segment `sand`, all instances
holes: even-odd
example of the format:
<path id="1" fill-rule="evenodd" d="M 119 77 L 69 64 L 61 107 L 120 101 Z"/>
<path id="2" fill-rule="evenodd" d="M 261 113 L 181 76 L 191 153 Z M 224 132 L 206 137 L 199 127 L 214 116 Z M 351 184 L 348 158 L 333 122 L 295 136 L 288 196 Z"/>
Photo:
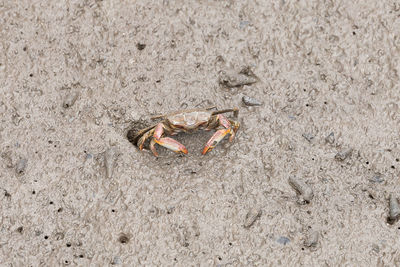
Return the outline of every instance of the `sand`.
<path id="1" fill-rule="evenodd" d="M 0 266 L 57 266 L 61 265 L 98 266 L 112 265 L 127 266 L 279 266 L 400 266 L 400 221 L 388 223 L 390 195 L 400 197 L 399 175 L 400 163 L 399 133 L 400 5 L 393 1 L 176 1 L 0 1 L 0 212 Z M 238 107 L 241 126 L 232 144 L 225 140 L 204 157 L 200 152 L 213 131 L 174 136 L 188 148 L 190 154 L 182 156 L 160 147 L 158 159 L 147 149 L 140 151 L 126 139 L 128 130 L 145 122 L 153 115 L 189 108 L 202 108 L 215 105 L 220 109 Z M 302 196 L 288 183 L 291 177 L 313 192 Z M 262 102 L 261 106 L 248 107 L 241 102 L 244 95 Z M 225 77 L 238 81 L 237 86 L 224 82 Z M 257 81 L 247 85 L 239 85 L 246 78 Z"/>

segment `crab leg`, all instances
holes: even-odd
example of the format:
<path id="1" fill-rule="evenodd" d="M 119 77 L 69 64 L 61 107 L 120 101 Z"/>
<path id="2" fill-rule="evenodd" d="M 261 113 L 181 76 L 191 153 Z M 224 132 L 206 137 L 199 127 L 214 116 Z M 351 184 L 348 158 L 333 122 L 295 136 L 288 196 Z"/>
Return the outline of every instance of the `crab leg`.
<path id="1" fill-rule="evenodd" d="M 150 143 L 150 148 L 154 155 L 158 157 L 158 154 L 155 148 L 156 143 L 162 146 L 166 147 L 166 148 L 178 153 L 182 153 L 187 154 L 188 152 L 184 145 L 173 139 L 168 137 L 161 137 L 164 133 L 164 125 L 160 122 L 155 128 L 153 136 L 153 138 Z"/>
<path id="2" fill-rule="evenodd" d="M 237 108 L 233 108 L 231 109 L 227 109 L 214 111 L 213 114 L 214 115 L 225 113 L 229 112 L 233 112 L 234 113 L 234 117 L 238 117 L 239 111 L 239 109 Z"/>
<path id="3" fill-rule="evenodd" d="M 212 137 L 209 140 L 205 146 L 202 152 L 202 153 L 204 156 L 207 152 L 212 150 L 228 133 L 231 133 L 231 128 L 227 128 L 229 129 L 223 129 L 216 131 Z"/>
<path id="4" fill-rule="evenodd" d="M 233 121 L 229 120 L 231 124 L 232 126 L 233 124 L 231 135 L 229 138 L 229 142 L 232 142 L 240 126 L 240 123 L 238 122 Z"/>
<path id="5" fill-rule="evenodd" d="M 154 155 L 154 156 L 158 157 L 159 155 L 155 148 L 155 144 L 156 144 L 154 137 L 150 142 L 150 148 Z"/>
<path id="6" fill-rule="evenodd" d="M 139 139 L 137 143 L 137 145 L 141 151 L 143 148 L 143 146 L 147 138 L 148 138 L 153 135 L 154 131 L 155 130 L 151 130 L 149 131 L 144 133 Z"/>

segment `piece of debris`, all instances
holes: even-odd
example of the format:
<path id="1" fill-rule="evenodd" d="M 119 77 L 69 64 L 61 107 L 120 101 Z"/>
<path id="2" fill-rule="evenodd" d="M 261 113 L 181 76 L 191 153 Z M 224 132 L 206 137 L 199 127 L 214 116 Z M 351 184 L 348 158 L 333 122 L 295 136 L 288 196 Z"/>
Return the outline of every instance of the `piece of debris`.
<path id="1" fill-rule="evenodd" d="M 397 198 L 392 194 L 390 194 L 389 199 L 389 215 L 387 219 L 387 220 L 389 224 L 393 224 L 399 219 L 400 215 L 400 207 Z"/>
<path id="2" fill-rule="evenodd" d="M 68 108 L 72 106 L 72 104 L 73 106 L 78 97 L 78 93 L 76 92 L 71 92 L 67 94 L 64 100 L 63 105 L 64 108 Z"/>
<path id="3" fill-rule="evenodd" d="M 143 50 L 146 46 L 146 44 L 142 43 L 137 43 L 136 47 L 137 47 L 138 50 Z"/>
<path id="4" fill-rule="evenodd" d="M 286 244 L 290 243 L 290 239 L 288 237 L 282 236 L 278 238 L 277 241 L 279 243 L 283 245 L 287 245 Z"/>
<path id="5" fill-rule="evenodd" d="M 16 166 L 16 170 L 17 174 L 23 174 L 25 171 L 27 164 L 27 159 L 23 158 L 22 158 L 17 162 Z"/>
<path id="6" fill-rule="evenodd" d="M 379 245 L 375 244 L 372 244 L 372 251 L 376 253 L 379 253 L 380 251 Z"/>
<path id="7" fill-rule="evenodd" d="M 335 159 L 339 161 L 343 161 L 348 157 L 351 155 L 352 151 L 352 149 L 347 149 L 339 152 L 335 155 Z"/>
<path id="8" fill-rule="evenodd" d="M 60 240 L 64 239 L 65 235 L 63 232 L 58 232 L 56 233 L 55 234 L 55 240 Z"/>
<path id="9" fill-rule="evenodd" d="M 257 82 L 259 80 L 258 79 L 251 70 L 248 67 L 243 69 L 238 73 L 234 73 L 233 71 L 221 71 L 220 73 L 219 82 L 220 84 L 229 88 L 240 87 L 246 85 L 250 85 Z"/>
<path id="10" fill-rule="evenodd" d="M 256 220 L 256 219 L 260 217 L 262 212 L 261 213 L 261 209 L 253 208 L 251 209 L 250 209 L 245 218 L 244 225 L 245 228 L 249 228 L 253 225 Z"/>
<path id="11" fill-rule="evenodd" d="M 312 134 L 308 133 L 303 133 L 302 135 L 307 141 L 311 143 L 311 142 L 314 138 L 314 136 Z"/>
<path id="12" fill-rule="evenodd" d="M 243 96 L 242 99 L 243 103 L 248 106 L 261 106 L 262 104 L 261 102 L 256 99 L 246 96 Z"/>
<path id="13" fill-rule="evenodd" d="M 332 132 L 327 136 L 325 138 L 326 143 L 332 144 L 336 141 L 335 140 L 334 132 Z"/>
<path id="14" fill-rule="evenodd" d="M 319 235 L 318 231 L 314 231 L 310 233 L 309 234 L 304 242 L 304 245 L 307 247 L 313 247 L 317 246 L 319 237 Z"/>
<path id="15" fill-rule="evenodd" d="M 117 158 L 120 154 L 120 152 L 114 147 L 110 147 L 112 148 L 107 149 L 104 154 L 104 159 L 106 170 L 106 174 L 107 178 L 111 178 L 113 174 L 114 166 Z"/>
<path id="16" fill-rule="evenodd" d="M 299 199 L 298 198 L 298 203 L 303 205 L 304 204 L 310 203 L 310 202 L 312 199 L 314 194 L 312 188 L 304 182 L 295 177 L 290 177 L 289 179 L 289 183 L 294 190 L 295 190 L 298 195 Z"/>
<path id="17" fill-rule="evenodd" d="M 372 183 L 380 183 L 384 182 L 384 178 L 383 180 L 382 175 L 381 173 L 376 173 L 368 180 Z"/>
<path id="18" fill-rule="evenodd" d="M 240 21 L 239 26 L 240 29 L 242 29 L 249 25 L 250 23 L 250 21 Z"/>

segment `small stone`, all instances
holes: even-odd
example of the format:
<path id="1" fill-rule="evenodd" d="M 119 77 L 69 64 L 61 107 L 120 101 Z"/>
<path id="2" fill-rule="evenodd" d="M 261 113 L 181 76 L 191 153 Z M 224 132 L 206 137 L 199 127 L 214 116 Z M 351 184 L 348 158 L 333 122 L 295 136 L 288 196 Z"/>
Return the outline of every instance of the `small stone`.
<path id="1" fill-rule="evenodd" d="M 335 159 L 339 161 L 343 161 L 351 155 L 352 151 L 352 149 L 346 149 L 348 150 L 344 150 L 339 152 L 335 155 Z"/>
<path id="2" fill-rule="evenodd" d="M 261 215 L 261 210 L 256 208 L 251 208 L 253 209 L 250 209 L 245 218 L 244 225 L 245 228 L 249 228 L 253 225 L 257 218 L 259 218 Z"/>
<path id="3" fill-rule="evenodd" d="M 314 231 L 310 233 L 304 243 L 305 246 L 308 247 L 314 247 L 318 244 L 319 234 L 317 231 Z"/>
<path id="4" fill-rule="evenodd" d="M 249 25 L 251 23 L 248 21 L 240 21 L 239 26 L 240 29 L 242 29 Z"/>
<path id="5" fill-rule="evenodd" d="M 259 80 L 249 68 L 243 68 L 239 73 L 235 73 L 232 71 L 221 71 L 219 77 L 219 83 L 229 88 L 240 87 L 246 85 L 250 85 L 257 82 Z"/>
<path id="6" fill-rule="evenodd" d="M 140 50 L 140 51 L 144 49 L 145 49 L 146 45 L 147 44 L 141 43 L 137 43 L 137 45 L 136 45 L 138 50 Z"/>
<path id="7" fill-rule="evenodd" d="M 78 93 L 76 92 L 70 92 L 65 98 L 63 103 L 63 107 L 65 108 L 69 108 L 70 107 L 74 104 L 78 97 Z"/>
<path id="8" fill-rule="evenodd" d="M 261 106 L 262 104 L 261 102 L 256 99 L 246 96 L 243 96 L 242 99 L 243 103 L 248 106 Z"/>
<path id="9" fill-rule="evenodd" d="M 327 136 L 325 138 L 326 143 L 332 144 L 336 141 L 335 140 L 334 132 L 332 132 Z"/>
<path id="10" fill-rule="evenodd" d="M 389 198 L 389 211 L 388 222 L 389 224 L 393 224 L 399 219 L 400 215 L 400 207 L 397 199 L 392 193 Z"/>
<path id="11" fill-rule="evenodd" d="M 298 203 L 301 204 L 305 204 L 310 203 L 314 195 L 313 192 L 312 188 L 304 182 L 299 179 L 295 177 L 290 177 L 289 179 L 289 183 L 292 188 L 299 194 L 299 199 Z"/>
<path id="12" fill-rule="evenodd" d="M 384 179 L 382 178 L 382 174 L 378 173 L 376 173 L 368 180 L 372 183 L 380 183 L 384 182 Z"/>
<path id="13" fill-rule="evenodd" d="M 372 251 L 376 252 L 374 253 L 379 253 L 380 251 L 380 249 L 378 245 L 377 244 L 373 244 L 372 247 Z"/>
<path id="14" fill-rule="evenodd" d="M 279 243 L 283 245 L 285 245 L 289 243 L 290 243 L 290 239 L 284 236 L 282 236 L 278 238 L 277 241 Z"/>

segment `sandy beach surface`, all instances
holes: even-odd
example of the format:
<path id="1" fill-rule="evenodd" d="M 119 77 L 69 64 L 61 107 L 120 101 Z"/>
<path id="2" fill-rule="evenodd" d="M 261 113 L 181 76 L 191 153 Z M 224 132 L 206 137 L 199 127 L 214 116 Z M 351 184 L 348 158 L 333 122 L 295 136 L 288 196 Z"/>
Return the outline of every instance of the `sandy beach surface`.
<path id="1" fill-rule="evenodd" d="M 1 0 L 0 8 L 0 266 L 141 266 L 400 266 L 399 180 L 400 138 L 400 4 L 396 1 L 114 1 L 55 1 Z M 232 144 L 225 139 L 209 153 L 201 156 L 203 146 L 215 131 L 198 131 L 192 134 L 179 134 L 173 137 L 187 146 L 190 154 L 183 156 L 156 145 L 160 156 L 155 158 L 147 147 L 141 152 L 127 138 L 128 131 L 149 125 L 151 116 L 183 109 L 210 107 L 240 109 L 238 118 L 227 112 L 228 117 L 242 124 Z M 260 106 L 248 106 L 242 101 L 243 96 L 259 101 Z"/>

